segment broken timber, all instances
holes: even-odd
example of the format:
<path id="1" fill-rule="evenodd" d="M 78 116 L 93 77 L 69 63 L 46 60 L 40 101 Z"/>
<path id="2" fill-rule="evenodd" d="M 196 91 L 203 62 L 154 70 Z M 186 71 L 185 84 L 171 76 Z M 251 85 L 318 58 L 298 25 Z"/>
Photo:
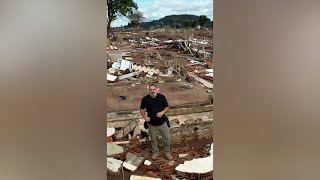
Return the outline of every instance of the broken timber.
<path id="1" fill-rule="evenodd" d="M 212 89 L 213 88 L 213 84 L 203 79 L 196 76 L 191 73 L 188 73 L 188 75 L 194 78 L 199 82 L 201 83 L 206 87 Z"/>

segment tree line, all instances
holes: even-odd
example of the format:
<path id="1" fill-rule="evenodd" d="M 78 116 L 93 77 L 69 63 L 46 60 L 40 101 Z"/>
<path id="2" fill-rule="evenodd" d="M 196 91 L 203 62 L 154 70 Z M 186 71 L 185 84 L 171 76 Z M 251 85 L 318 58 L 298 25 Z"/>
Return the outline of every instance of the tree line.
<path id="1" fill-rule="evenodd" d="M 111 32 L 111 23 L 121 16 L 127 17 L 130 21 L 126 27 L 131 27 L 136 28 L 140 27 L 140 25 L 144 28 L 158 27 L 171 26 L 176 28 L 180 28 L 182 27 L 187 28 L 189 27 L 194 28 L 198 26 L 204 27 L 206 26 L 210 27 L 212 25 L 212 21 L 204 15 L 199 16 L 189 15 L 175 15 L 167 16 L 157 21 L 143 22 L 145 19 L 142 12 L 138 11 L 138 5 L 132 0 L 107 0 L 107 12 L 109 20 L 107 22 L 107 28 L 108 32 Z"/>

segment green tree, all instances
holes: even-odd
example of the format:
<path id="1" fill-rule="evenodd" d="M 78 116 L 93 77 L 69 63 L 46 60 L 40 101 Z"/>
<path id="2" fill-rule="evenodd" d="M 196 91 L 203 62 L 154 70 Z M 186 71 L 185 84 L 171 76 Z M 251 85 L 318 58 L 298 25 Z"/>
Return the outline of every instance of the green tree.
<path id="1" fill-rule="evenodd" d="M 111 29 L 111 22 L 115 20 L 120 16 L 125 16 L 127 17 L 128 15 L 133 13 L 133 11 L 138 9 L 138 7 L 136 3 L 132 0 L 107 0 L 107 6 L 108 6 L 107 10 L 109 21 L 108 19 L 107 28 L 107 32 L 109 33 Z"/>
<path id="2" fill-rule="evenodd" d="M 194 28 L 197 26 L 198 22 L 194 20 L 188 20 L 184 22 L 184 27 L 187 28 L 191 27 Z"/>
<path id="3" fill-rule="evenodd" d="M 135 11 L 135 12 L 129 14 L 127 17 L 130 21 L 128 24 L 128 26 L 132 26 L 136 28 L 139 27 L 140 23 L 143 21 L 144 21 L 145 18 L 143 17 L 143 13 L 139 11 Z"/>
<path id="4" fill-rule="evenodd" d="M 210 22 L 210 19 L 206 17 L 208 16 L 203 15 L 201 15 L 198 20 L 200 26 L 203 27 L 206 23 Z"/>

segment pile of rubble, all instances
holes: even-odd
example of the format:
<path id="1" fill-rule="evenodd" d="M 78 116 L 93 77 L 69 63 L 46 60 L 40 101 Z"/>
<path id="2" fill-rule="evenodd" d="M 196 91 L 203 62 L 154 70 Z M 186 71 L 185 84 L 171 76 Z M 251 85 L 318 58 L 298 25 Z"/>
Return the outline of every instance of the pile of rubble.
<path id="1" fill-rule="evenodd" d="M 126 171 L 130 172 L 130 179 L 134 180 L 141 179 L 212 179 L 213 166 L 213 144 L 208 144 L 204 147 L 204 151 L 199 152 L 187 145 L 188 140 L 198 140 L 212 137 L 212 119 L 213 79 L 214 75 L 213 66 L 212 40 L 201 36 L 189 35 L 182 35 L 181 31 L 164 29 L 137 33 L 127 32 L 116 34 L 118 40 L 108 45 L 107 73 L 106 77 L 108 88 L 114 89 L 115 93 L 109 93 L 108 98 L 114 108 L 108 116 L 109 127 L 107 129 L 107 173 L 117 177 Z M 186 143 L 186 147 L 170 149 L 174 160 L 168 160 L 162 155 L 156 160 L 151 160 L 150 140 L 146 131 L 143 127 L 143 119 L 135 108 L 141 99 L 140 94 L 144 89 L 144 84 L 163 83 L 164 92 L 170 94 L 168 99 L 171 110 L 167 113 L 171 124 L 170 132 L 172 136 L 171 143 L 176 142 Z M 198 99 L 180 103 L 182 99 L 186 99 L 192 95 L 196 95 Z M 136 175 L 137 171 L 142 172 L 144 176 Z M 160 33 L 169 33 L 171 38 L 165 34 Z M 205 167 L 198 164 L 206 164 Z M 169 83 L 178 84 L 173 86 Z M 193 106 L 198 103 L 197 108 Z M 130 104 L 134 104 L 133 109 Z M 189 113 L 190 117 L 185 114 Z M 129 84 L 129 86 L 121 86 Z"/>
<path id="2" fill-rule="evenodd" d="M 159 178 L 163 180 L 168 179 L 172 179 L 176 180 L 183 179 L 212 179 L 213 174 L 213 157 L 212 152 L 213 144 L 209 144 L 205 146 L 203 152 L 198 152 L 188 147 L 172 149 L 170 152 L 173 156 L 173 160 L 167 160 L 163 155 L 159 156 L 156 160 L 152 160 L 151 157 L 152 153 L 147 142 L 131 141 L 129 143 L 116 145 L 124 149 L 121 151 L 115 152 L 107 157 L 107 170 L 110 175 L 115 176 L 119 176 L 121 173 L 121 171 L 125 171 L 134 172 L 139 170 L 145 175 L 143 176 L 130 175 L 136 177 L 142 177 Z M 110 142 L 107 144 L 110 145 L 114 143 Z M 204 163 L 207 166 L 203 166 Z"/>
<path id="3" fill-rule="evenodd" d="M 146 176 L 155 178 L 168 179 L 212 179 L 213 163 L 213 144 L 208 144 L 204 147 L 202 152 L 196 152 L 193 148 L 187 147 L 171 149 L 170 153 L 173 157 L 173 160 L 167 160 L 162 154 L 158 159 L 154 160 L 151 159 L 151 151 L 150 140 L 147 134 L 140 125 L 138 120 L 131 120 L 126 127 L 119 129 L 111 128 L 107 127 L 107 136 L 106 140 L 107 144 L 107 173 L 114 176 L 118 176 L 123 168 L 131 172 L 134 172 L 138 170 L 142 171 Z M 160 142 L 160 147 L 164 145 L 161 142 L 161 136 L 159 136 Z M 199 166 L 203 163 L 208 164 L 205 166 Z"/>
<path id="4" fill-rule="evenodd" d="M 213 63 L 212 42 L 205 38 L 201 39 L 192 37 L 185 39 L 160 39 L 153 37 L 145 36 L 141 35 L 136 37 L 135 39 L 130 37 L 131 33 L 127 33 L 123 39 L 119 42 L 114 42 L 108 46 L 107 80 L 109 84 L 112 83 L 126 82 L 130 81 L 147 82 L 171 81 L 173 80 L 186 82 L 191 84 L 196 82 L 205 89 L 213 89 Z"/>

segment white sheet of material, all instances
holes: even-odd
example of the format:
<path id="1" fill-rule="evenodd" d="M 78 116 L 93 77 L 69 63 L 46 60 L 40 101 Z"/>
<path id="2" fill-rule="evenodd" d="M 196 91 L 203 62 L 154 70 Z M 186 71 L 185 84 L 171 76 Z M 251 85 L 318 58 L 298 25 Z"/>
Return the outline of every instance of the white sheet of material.
<path id="1" fill-rule="evenodd" d="M 137 167 L 133 165 L 126 162 L 124 162 L 123 164 L 123 168 L 124 167 L 132 172 L 136 170 L 137 168 Z"/>
<path id="2" fill-rule="evenodd" d="M 117 80 L 117 76 L 111 75 L 112 74 L 107 74 L 107 80 L 111 81 L 115 81 L 116 78 Z"/>
<path id="3" fill-rule="evenodd" d="M 212 171 L 213 171 L 213 156 L 209 156 L 205 158 L 197 158 L 190 161 L 186 161 L 182 164 L 178 165 L 175 169 L 175 170 L 188 173 L 197 173 L 201 174 L 202 173 L 206 173 Z"/>
<path id="4" fill-rule="evenodd" d="M 144 163 L 146 165 L 150 166 L 152 164 L 149 160 L 145 160 Z"/>
<path id="5" fill-rule="evenodd" d="M 182 164 L 179 165 L 174 169 L 181 172 L 192 173 L 197 173 L 202 174 L 200 173 L 205 173 L 213 171 L 213 144 L 212 142 L 211 147 L 209 152 L 210 154 L 210 156 L 203 158 L 196 158 L 190 161 L 186 161 Z"/>
<path id="6" fill-rule="evenodd" d="M 107 157 L 107 168 L 112 171 L 114 172 L 118 172 L 123 162 L 124 161 L 121 161 L 111 157 Z"/>
<path id="7" fill-rule="evenodd" d="M 115 128 L 111 127 L 112 128 L 107 127 L 107 137 L 112 136 L 115 132 Z"/>

